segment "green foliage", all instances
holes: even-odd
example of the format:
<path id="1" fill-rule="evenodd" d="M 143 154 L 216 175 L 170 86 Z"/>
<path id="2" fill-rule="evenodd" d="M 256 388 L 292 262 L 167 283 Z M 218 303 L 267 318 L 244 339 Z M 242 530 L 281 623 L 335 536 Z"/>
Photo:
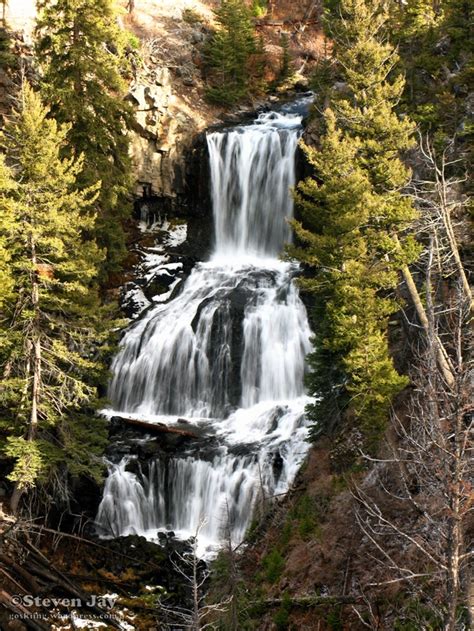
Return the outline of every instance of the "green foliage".
<path id="1" fill-rule="evenodd" d="M 400 608 L 402 612 L 399 618 L 394 621 L 394 631 L 418 631 L 418 629 L 426 629 L 426 631 L 435 631 L 443 626 L 441 616 L 433 608 L 416 598 L 410 598 L 406 599 L 401 599 Z"/>
<path id="2" fill-rule="evenodd" d="M 290 595 L 285 591 L 282 597 L 282 603 L 273 618 L 277 631 L 286 631 L 289 626 L 289 617 L 291 609 L 291 599 Z"/>
<path id="3" fill-rule="evenodd" d="M 240 0 L 222 0 L 221 5 L 215 12 L 216 19 L 218 26 L 209 43 L 206 51 L 206 55 L 211 72 L 211 76 L 207 94 L 210 101 L 226 105 L 232 105 L 248 95 L 260 73 L 259 68 L 255 68 L 258 58 L 263 56 L 262 47 L 255 35 L 255 30 L 250 9 Z"/>
<path id="4" fill-rule="evenodd" d="M 45 465 L 43 455 L 38 441 L 28 441 L 22 436 L 9 436 L 6 440 L 6 445 L 3 452 L 9 457 L 15 461 L 15 466 L 12 472 L 7 478 L 19 484 L 20 488 L 29 488 L 34 486 Z"/>
<path id="5" fill-rule="evenodd" d="M 286 33 L 282 33 L 280 37 L 280 45 L 283 51 L 281 65 L 280 74 L 282 79 L 286 79 L 291 75 L 290 62 L 291 59 L 290 54 L 290 41 Z"/>
<path id="6" fill-rule="evenodd" d="M 279 74 L 276 81 L 277 86 L 284 84 L 294 75 L 293 70 L 291 64 L 290 41 L 286 33 L 282 33 L 280 37 L 280 44 L 282 51 Z"/>
<path id="7" fill-rule="evenodd" d="M 324 514 L 329 503 L 329 497 L 312 497 L 305 494 L 298 501 L 290 514 L 291 519 L 297 522 L 298 531 L 301 537 L 306 540 L 315 537 L 319 539 L 321 535 L 319 522 L 324 518 Z"/>
<path id="8" fill-rule="evenodd" d="M 253 15 L 257 18 L 261 18 L 265 16 L 268 10 L 267 4 L 267 0 L 253 0 L 252 5 L 252 11 Z"/>
<path id="9" fill-rule="evenodd" d="M 203 16 L 195 10 L 191 8 L 185 8 L 182 13 L 182 19 L 187 23 L 193 25 L 203 22 Z"/>
<path id="10" fill-rule="evenodd" d="M 212 562 L 212 580 L 216 583 L 217 587 L 223 583 L 225 584 L 228 580 L 231 572 L 232 560 L 230 557 L 227 549 L 221 549 L 218 554 L 216 558 Z"/>
<path id="11" fill-rule="evenodd" d="M 0 68 L 8 68 L 17 66 L 18 61 L 17 57 L 13 54 L 12 48 L 11 35 L 8 29 L 4 26 L 0 26 Z"/>
<path id="12" fill-rule="evenodd" d="M 330 104 L 319 121 L 324 131 L 319 148 L 304 148 L 315 175 L 301 182 L 295 195 L 301 220 L 292 223 L 301 246 L 288 248 L 290 254 L 314 270 L 313 277 L 302 280 L 302 285 L 316 296 L 314 352 L 309 357 L 311 372 L 308 381 L 309 391 L 320 399 L 307 410 L 311 417 L 320 424 L 314 427 L 313 437 L 349 412 L 358 419 L 369 443 L 375 442 L 383 430 L 391 400 L 407 383 L 407 379 L 396 372 L 388 351 L 387 332 L 388 317 L 398 308 L 386 293 L 397 285 L 399 267 L 417 259 L 419 249 L 412 239 L 404 235 L 415 216 L 411 203 L 399 190 L 409 181 L 409 173 L 400 158 L 400 153 L 412 147 L 413 123 L 396 115 L 395 107 L 404 89 L 403 78 L 393 72 L 398 60 L 395 51 L 386 40 L 384 32 L 388 19 L 384 4 L 378 0 L 342 0 L 333 20 L 327 26 L 334 43 L 334 64 L 323 71 L 332 80 L 336 75 L 343 87 L 326 86 L 326 96 Z"/>
<path id="13" fill-rule="evenodd" d="M 65 151 L 66 156 L 85 154 L 84 167 L 78 178 L 78 184 L 85 188 L 100 180 L 103 184 L 95 204 L 96 214 L 95 231 L 100 245 L 105 248 L 104 271 L 109 272 L 117 270 L 125 253 L 125 242 L 122 224 L 129 214 L 128 194 L 131 184 L 131 171 L 126 130 L 130 123 L 132 114 L 131 107 L 124 98 L 128 87 L 122 76 L 128 69 L 125 53 L 129 42 L 127 34 L 119 28 L 113 0 L 59 0 L 53 3 L 43 0 L 38 3 L 39 12 L 36 52 L 42 71 L 42 94 L 51 107 L 51 114 L 58 122 L 70 124 Z"/>
<path id="14" fill-rule="evenodd" d="M 282 549 L 286 549 L 291 540 L 293 533 L 293 523 L 291 519 L 287 519 L 284 525 L 279 538 L 279 543 Z"/>
<path id="15" fill-rule="evenodd" d="M 276 549 L 274 549 L 264 557 L 262 563 L 264 570 L 264 576 L 267 581 L 271 583 L 277 582 L 281 576 L 285 566 L 285 561 L 281 553 Z"/>
<path id="16" fill-rule="evenodd" d="M 467 99 L 473 76 L 472 55 L 473 51 L 472 26 L 472 3 L 467 1 L 447 0 L 441 4 L 436 12 L 433 8 L 433 3 L 428 0 L 409 0 L 403 5 L 393 5 L 391 20 L 391 30 L 399 35 L 399 49 L 407 79 L 404 101 L 412 116 L 422 129 L 435 133 L 439 142 L 444 143 L 452 140 L 454 135 L 464 136 L 464 126 L 469 117 L 469 106 Z"/>
<path id="17" fill-rule="evenodd" d="M 340 493 L 348 489 L 348 483 L 347 479 L 345 475 L 334 475 L 332 479 L 332 488 L 334 495 L 338 495 Z"/>
<path id="18" fill-rule="evenodd" d="M 93 207 L 99 193 L 99 183 L 83 189 L 77 188 L 84 166 L 83 158 L 61 158 L 70 129 L 50 118 L 38 95 L 26 83 L 21 90 L 19 110 L 14 112 L 0 140 L 8 161 L 0 159 L 0 258 L 4 263 L 0 277 L 0 367 L 3 377 L 0 400 L 0 429 L 4 453 L 15 461 L 10 476 L 19 489 L 27 489 L 48 481 L 58 467 L 65 464 L 72 474 L 101 475 L 96 456 L 101 454 L 106 438 L 105 421 L 94 416 L 97 405 L 97 386 L 107 378 L 100 355 L 108 349 L 110 320 L 107 311 L 100 306 L 97 282 L 97 269 L 104 255 L 91 236 L 95 222 Z"/>
<path id="19" fill-rule="evenodd" d="M 343 631 L 344 627 L 342 616 L 342 610 L 341 606 L 334 606 L 330 611 L 326 617 L 326 621 L 329 627 L 333 631 Z"/>

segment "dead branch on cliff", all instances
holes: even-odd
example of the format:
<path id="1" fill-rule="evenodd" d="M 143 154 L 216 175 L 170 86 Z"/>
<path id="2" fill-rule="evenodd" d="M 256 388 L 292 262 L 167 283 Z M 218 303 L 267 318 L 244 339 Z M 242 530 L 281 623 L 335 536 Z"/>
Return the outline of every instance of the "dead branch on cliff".
<path id="1" fill-rule="evenodd" d="M 193 550 L 187 554 L 177 554 L 172 563 L 176 571 L 189 587 L 192 595 L 192 607 L 168 606 L 165 601 L 160 603 L 160 610 L 165 616 L 170 630 L 182 625 L 192 631 L 203 631 L 209 628 L 215 628 L 214 622 L 205 622 L 211 614 L 226 612 L 232 600 L 232 596 L 216 604 L 206 604 L 205 600 L 206 596 L 205 586 L 210 574 L 209 570 L 197 555 L 198 537 L 207 520 L 201 519 L 191 544 Z"/>

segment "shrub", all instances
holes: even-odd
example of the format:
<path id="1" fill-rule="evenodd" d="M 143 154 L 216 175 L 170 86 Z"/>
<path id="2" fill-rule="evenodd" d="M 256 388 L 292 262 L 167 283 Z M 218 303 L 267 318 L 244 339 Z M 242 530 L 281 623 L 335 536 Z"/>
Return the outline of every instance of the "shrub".
<path id="1" fill-rule="evenodd" d="M 263 560 L 263 566 L 265 571 L 264 575 L 267 581 L 271 583 L 275 583 L 280 577 L 283 571 L 285 565 L 285 561 L 281 554 L 278 550 L 275 549 L 267 555 Z"/>

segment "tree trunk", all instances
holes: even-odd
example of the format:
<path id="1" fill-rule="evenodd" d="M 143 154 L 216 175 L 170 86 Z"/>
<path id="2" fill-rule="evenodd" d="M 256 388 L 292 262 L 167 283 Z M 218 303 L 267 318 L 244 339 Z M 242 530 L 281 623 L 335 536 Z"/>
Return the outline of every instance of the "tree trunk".
<path id="1" fill-rule="evenodd" d="M 196 554 L 196 549 L 194 549 L 193 554 L 193 613 L 192 617 L 193 621 L 193 631 L 200 631 L 200 622 L 199 599 L 198 576 L 198 562 Z"/>
<path id="2" fill-rule="evenodd" d="M 123 416 L 112 417 L 113 420 L 116 420 L 125 425 L 133 426 L 148 432 L 162 434 L 174 434 L 189 438 L 199 438 L 199 434 L 197 433 L 175 427 L 170 427 L 163 423 L 154 423 L 138 419 L 135 419 Z"/>
<path id="3" fill-rule="evenodd" d="M 37 260 L 35 243 L 33 237 L 30 235 L 30 258 L 32 267 L 31 272 L 31 293 L 30 297 L 33 313 L 34 313 L 30 347 L 31 348 L 30 357 L 27 364 L 27 380 L 32 379 L 29 422 L 26 438 L 30 443 L 36 438 L 38 423 L 38 411 L 41 388 L 41 350 L 40 327 L 39 296 L 39 290 L 37 272 Z M 21 481 L 16 481 L 10 501 L 10 506 L 13 513 L 17 514 L 19 503 L 24 492 L 24 488 Z"/>
<path id="4" fill-rule="evenodd" d="M 450 247 L 462 284 L 463 290 L 470 303 L 470 307 L 472 310 L 473 298 L 471 288 L 461 259 L 458 246 L 451 219 L 451 214 L 447 203 L 446 194 L 446 189 L 447 189 L 444 177 L 444 169 L 441 173 L 442 181 L 438 183 L 439 195 L 441 199 L 441 212 L 443 221 Z"/>
<path id="5" fill-rule="evenodd" d="M 460 575 L 461 571 L 460 562 L 463 546 L 463 520 L 461 499 L 462 495 L 463 473 L 462 469 L 463 461 L 465 432 L 463 428 L 464 421 L 462 411 L 458 409 L 456 414 L 453 440 L 454 444 L 453 461 L 451 465 L 452 475 L 451 483 L 448 488 L 450 489 L 450 512 L 448 526 L 448 556 L 447 563 L 448 567 L 447 580 L 448 609 L 445 621 L 445 631 L 455 631 L 456 626 L 457 608 L 460 596 Z M 461 401 L 461 392 L 457 393 L 457 401 Z"/>
<path id="6" fill-rule="evenodd" d="M 402 268 L 402 274 L 411 298 L 415 307 L 418 317 L 423 328 L 428 335 L 429 331 L 429 324 L 427 316 L 415 283 L 407 265 Z M 434 340 L 436 347 L 436 355 L 438 364 L 445 380 L 450 387 L 454 387 L 455 381 L 449 358 L 445 349 L 438 335 L 434 335 Z"/>

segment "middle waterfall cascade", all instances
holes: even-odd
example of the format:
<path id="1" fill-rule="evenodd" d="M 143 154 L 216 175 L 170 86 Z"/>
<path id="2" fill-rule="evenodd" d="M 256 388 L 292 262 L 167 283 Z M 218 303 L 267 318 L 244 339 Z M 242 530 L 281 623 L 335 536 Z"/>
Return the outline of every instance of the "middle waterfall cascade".
<path id="1" fill-rule="evenodd" d="M 215 231 L 214 253 L 210 261 L 197 264 L 173 301 L 152 307 L 126 333 L 113 363 L 109 397 L 112 403 L 111 416 L 123 415 L 172 425 L 183 418 L 215 438 L 213 449 L 204 452 L 193 448 L 130 470 L 130 455 L 110 467 L 96 521 L 100 532 L 106 537 L 138 533 L 155 540 L 159 531 L 172 530 L 180 537 L 191 537 L 204 519 L 198 544 L 201 555 L 217 548 L 228 520 L 234 545 L 244 539 L 259 492 L 267 496 L 287 492 L 307 451 L 304 407 L 308 401 L 303 386 L 305 357 L 310 349 L 310 332 L 305 309 L 293 280 L 296 267 L 277 258 L 291 237 L 287 220 L 294 210 L 289 190 L 295 181 L 295 154 L 302 127 L 302 115 L 290 110 L 261 114 L 254 123 L 207 134 Z"/>

